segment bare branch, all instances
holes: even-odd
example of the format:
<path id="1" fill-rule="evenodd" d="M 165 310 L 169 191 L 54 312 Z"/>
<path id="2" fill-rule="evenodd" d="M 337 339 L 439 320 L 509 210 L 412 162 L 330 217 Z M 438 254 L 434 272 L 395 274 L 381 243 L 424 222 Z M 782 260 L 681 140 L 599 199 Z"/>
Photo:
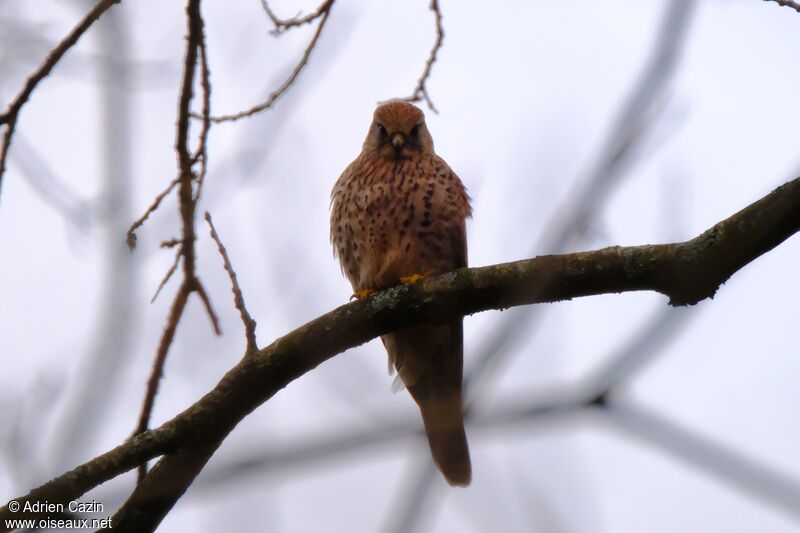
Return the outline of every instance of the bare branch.
<path id="1" fill-rule="evenodd" d="M 242 118 L 248 117 L 272 107 L 275 102 L 289 89 L 307 64 L 310 56 L 316 45 L 330 14 L 331 8 L 333 4 L 333 0 L 328 0 L 320 6 L 321 15 L 320 21 L 314 34 L 302 57 L 286 81 L 277 89 L 271 93 L 265 101 L 247 110 L 228 115 L 212 116 L 211 121 L 217 123 L 240 120 Z M 195 118 L 201 118 L 196 115 L 191 115 Z M 311 20 L 320 16 L 316 15 Z M 291 24 L 295 26 L 299 24 Z"/>
<path id="2" fill-rule="evenodd" d="M 174 299 L 166 325 L 158 346 L 141 411 L 134 435 L 138 435 L 147 429 L 169 349 L 173 341 L 176 329 L 191 294 L 196 291 L 209 317 L 215 334 L 221 335 L 219 322 L 208 295 L 196 274 L 196 245 L 195 215 L 202 177 L 205 173 L 207 157 L 206 143 L 210 125 L 210 76 L 207 62 L 203 19 L 200 9 L 200 0 L 190 0 L 187 6 L 187 27 L 186 48 L 180 94 L 175 147 L 178 161 L 179 175 L 161 196 L 157 198 L 142 218 L 128 232 L 129 247 L 135 240 L 134 230 L 157 208 L 163 196 L 177 184 L 182 231 L 181 239 L 164 242 L 162 246 L 179 245 L 175 262 L 164 278 L 162 285 L 169 279 L 178 260 L 182 258 L 183 281 Z M 201 82 L 203 94 L 203 126 L 200 133 L 197 150 L 193 156 L 190 152 L 189 142 L 190 111 L 198 59 L 201 64 Z M 139 465 L 138 478 L 140 484 L 144 481 L 147 471 L 145 462 Z M 195 174 L 194 165 L 202 160 L 200 178 Z M 198 184 L 197 190 L 192 189 L 196 180 Z"/>
<path id="3" fill-rule="evenodd" d="M 799 13 L 800 13 L 800 5 L 797 1 L 789 0 L 762 0 L 765 1 L 771 1 L 776 3 L 781 6 L 786 7 L 793 9 Z"/>
<path id="4" fill-rule="evenodd" d="M 444 32 L 442 21 L 442 15 L 438 4 L 438 0 L 431 0 L 430 9 L 434 12 L 436 25 L 436 38 L 432 49 L 423 71 L 411 96 L 402 99 L 403 101 L 414 102 L 418 102 L 424 99 L 428 106 L 434 113 L 439 113 L 429 96 L 426 85 L 439 50 L 443 44 Z"/>
<path id="5" fill-rule="evenodd" d="M 256 322 L 249 313 L 246 307 L 241 289 L 238 284 L 237 276 L 233 268 L 226 250 L 214 226 L 210 213 L 206 212 L 205 219 L 209 225 L 210 235 L 217 245 L 219 252 L 223 259 L 225 271 L 227 272 L 231 282 L 235 306 L 240 313 L 241 319 L 245 328 L 247 353 L 257 349 L 255 330 L 256 328 Z"/>
<path id="6" fill-rule="evenodd" d="M 197 181 L 197 186 L 194 198 L 195 203 L 198 201 L 207 171 L 207 140 L 211 125 L 210 114 L 210 99 L 211 95 L 210 70 L 208 63 L 206 44 L 204 36 L 200 39 L 199 50 L 201 68 L 202 106 L 202 127 L 198 141 L 198 146 L 193 157 L 193 163 L 200 161 L 201 167 Z"/>
<path id="7" fill-rule="evenodd" d="M 291 332 L 250 356 L 244 358 L 201 400 L 159 428 L 134 437 L 130 441 L 15 500 L 23 506 L 26 501 L 68 502 L 116 475 L 134 468 L 139 462 L 168 453 L 148 475 L 114 519 L 114 529 L 135 530 L 136 517 L 146 516 L 153 529 L 179 498 L 224 438 L 243 418 L 291 382 L 338 353 L 386 333 L 418 323 L 441 324 L 454 317 L 486 310 L 618 292 L 652 290 L 669 296 L 671 305 L 686 305 L 714 295 L 719 285 L 741 268 L 800 230 L 800 177 L 784 185 L 690 241 L 669 244 L 606 248 L 594 251 L 550 256 L 479 268 L 467 268 L 378 292 L 370 298 L 344 305 Z M 24 512 L 12 514 L 5 506 L 0 511 L 0 519 L 26 517 Z M 163 482 L 156 491 L 156 480 Z"/>
<path id="8" fill-rule="evenodd" d="M 200 162 L 201 168 L 197 178 L 197 187 L 193 197 L 194 204 L 198 201 L 200 193 L 207 171 L 207 138 L 211 126 L 210 115 L 210 97 L 211 93 L 210 74 L 207 56 L 205 37 L 201 35 L 196 45 L 199 50 L 199 55 L 201 67 L 201 82 L 203 98 L 202 103 L 202 111 L 199 116 L 202 120 L 202 127 L 198 139 L 198 145 L 191 159 L 189 166 L 189 174 L 192 174 L 191 168 L 195 163 Z M 135 248 L 137 239 L 135 232 L 160 205 L 161 201 L 166 197 L 181 180 L 183 173 L 183 167 L 180 175 L 171 182 L 167 188 L 156 196 L 153 202 L 143 215 L 132 224 L 127 233 L 126 241 L 131 251 Z M 187 141 L 179 150 L 184 150 L 188 153 Z M 192 94 L 191 91 L 188 95 L 187 105 L 191 102 Z M 184 127 L 188 128 L 188 120 Z"/>
<path id="9" fill-rule="evenodd" d="M 199 296 L 210 319 L 213 331 L 217 335 L 221 335 L 222 333 L 218 318 L 214 311 L 209 297 L 204 287 L 196 277 L 195 279 L 196 285 L 193 289 Z"/>
<path id="10" fill-rule="evenodd" d="M 137 425 L 133 435 L 138 435 L 147 430 L 152 412 L 161 377 L 168 352 L 174 338 L 178 323 L 191 293 L 191 289 L 185 281 L 181 286 L 172 304 L 165 328 L 160 339 L 152 369 L 147 385 L 146 392 Z M 146 472 L 146 462 L 139 467 L 139 481 L 141 482 Z"/>
<path id="11" fill-rule="evenodd" d="M 261 4 L 263 9 L 275 26 L 275 28 L 271 33 L 276 36 L 291 28 L 303 25 L 313 21 L 327 13 L 335 0 L 327 0 L 320 5 L 315 11 L 303 17 L 298 16 L 288 19 L 281 19 L 276 16 L 269 6 L 267 0 L 261 0 Z"/>
<path id="12" fill-rule="evenodd" d="M 154 303 L 163 288 L 167 283 L 176 270 L 180 262 L 181 257 L 180 248 L 176 252 L 175 257 L 173 263 L 168 270 L 157 288 L 157 289 L 150 301 L 151 304 Z"/>
<path id="13" fill-rule="evenodd" d="M 162 200 L 170 193 L 179 182 L 179 178 L 175 178 L 170 183 L 162 192 L 157 195 L 152 203 L 142 215 L 135 221 L 131 225 L 126 234 L 126 242 L 130 250 L 132 251 L 136 248 L 137 238 L 134 232 L 140 227 L 141 227 L 151 214 L 158 209 Z"/>
<path id="14" fill-rule="evenodd" d="M 2 180 L 6 167 L 6 160 L 20 111 L 40 81 L 47 77 L 53 68 L 61 59 L 68 50 L 74 46 L 81 37 L 102 14 L 115 4 L 122 0 L 100 0 L 95 6 L 48 55 L 44 62 L 27 80 L 21 91 L 9 105 L 7 109 L 0 117 L 0 125 L 5 125 L 6 129 L 0 147 L 0 186 L 2 186 Z"/>

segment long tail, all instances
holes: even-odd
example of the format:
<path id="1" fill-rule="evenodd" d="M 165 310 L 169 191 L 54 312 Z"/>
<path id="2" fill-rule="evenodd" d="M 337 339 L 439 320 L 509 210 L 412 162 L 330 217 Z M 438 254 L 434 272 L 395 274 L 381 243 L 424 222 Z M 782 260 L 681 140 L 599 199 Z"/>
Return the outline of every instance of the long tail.
<path id="1" fill-rule="evenodd" d="M 439 327 L 417 326 L 385 336 L 384 343 L 402 379 L 420 409 L 433 458 L 437 466 L 451 485 L 468 486 L 471 481 L 471 465 L 468 446 L 464 428 L 462 399 L 463 337 L 462 321 L 460 319 L 448 325 Z"/>

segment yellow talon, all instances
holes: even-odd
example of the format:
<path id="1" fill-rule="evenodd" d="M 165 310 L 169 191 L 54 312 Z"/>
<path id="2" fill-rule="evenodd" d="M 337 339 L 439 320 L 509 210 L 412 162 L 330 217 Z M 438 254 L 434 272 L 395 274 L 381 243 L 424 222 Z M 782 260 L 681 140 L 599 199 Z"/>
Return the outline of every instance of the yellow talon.
<path id="1" fill-rule="evenodd" d="M 366 288 L 368 289 L 364 289 L 356 291 L 351 295 L 350 300 L 354 299 L 363 299 L 368 297 L 376 291 L 373 289 Z"/>
<path id="2" fill-rule="evenodd" d="M 414 273 L 413 275 L 400 278 L 400 282 L 405 283 L 416 283 L 420 280 L 425 278 L 429 274 L 424 274 L 422 275 Z"/>

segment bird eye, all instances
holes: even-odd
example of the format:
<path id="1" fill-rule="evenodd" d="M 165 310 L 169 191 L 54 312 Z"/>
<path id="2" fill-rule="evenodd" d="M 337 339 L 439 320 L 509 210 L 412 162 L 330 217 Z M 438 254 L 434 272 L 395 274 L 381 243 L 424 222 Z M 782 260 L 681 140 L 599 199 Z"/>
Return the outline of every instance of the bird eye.
<path id="1" fill-rule="evenodd" d="M 382 124 L 378 123 L 376 123 L 376 128 L 381 138 L 385 138 L 388 136 L 387 132 L 385 128 Z"/>
<path id="2" fill-rule="evenodd" d="M 416 125 L 411 129 L 410 134 L 413 137 L 417 137 L 419 133 L 420 127 L 419 125 Z"/>

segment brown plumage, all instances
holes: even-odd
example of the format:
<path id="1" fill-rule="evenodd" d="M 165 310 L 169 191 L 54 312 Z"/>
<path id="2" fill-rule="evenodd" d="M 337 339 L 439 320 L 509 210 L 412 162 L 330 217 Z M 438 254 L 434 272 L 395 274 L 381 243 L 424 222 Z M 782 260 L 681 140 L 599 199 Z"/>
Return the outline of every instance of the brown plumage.
<path id="1" fill-rule="evenodd" d="M 344 272 L 358 296 L 395 285 L 404 277 L 444 273 L 467 265 L 465 219 L 471 215 L 468 195 L 459 178 L 433 150 L 433 142 L 420 109 L 409 103 L 394 101 L 378 106 L 360 155 L 345 170 L 332 189 L 331 240 Z M 420 409 L 434 460 L 450 484 L 466 486 L 471 482 L 470 458 L 464 429 L 461 392 L 463 348 L 462 322 L 460 318 L 444 326 L 416 326 L 383 336 L 382 340 L 389 356 L 390 372 L 393 366 Z"/>

